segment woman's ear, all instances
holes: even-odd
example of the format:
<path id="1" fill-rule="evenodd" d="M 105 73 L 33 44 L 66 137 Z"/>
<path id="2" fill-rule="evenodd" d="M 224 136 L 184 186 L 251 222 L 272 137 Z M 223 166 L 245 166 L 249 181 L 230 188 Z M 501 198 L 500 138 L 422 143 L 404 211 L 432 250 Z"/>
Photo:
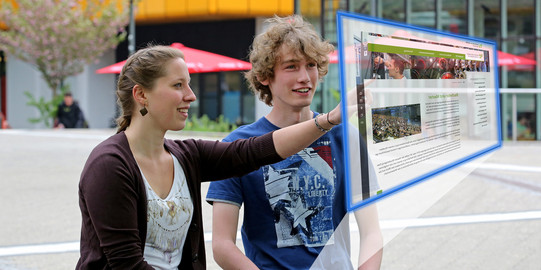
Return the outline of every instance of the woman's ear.
<path id="1" fill-rule="evenodd" d="M 140 85 L 136 84 L 132 89 L 132 94 L 136 102 L 144 106 L 147 103 L 146 99 L 146 94 L 144 90 Z"/>

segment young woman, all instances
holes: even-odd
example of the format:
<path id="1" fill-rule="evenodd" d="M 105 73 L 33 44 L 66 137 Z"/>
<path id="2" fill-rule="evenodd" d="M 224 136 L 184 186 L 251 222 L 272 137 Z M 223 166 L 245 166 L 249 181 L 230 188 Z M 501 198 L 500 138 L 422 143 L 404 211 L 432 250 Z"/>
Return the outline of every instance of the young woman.
<path id="1" fill-rule="evenodd" d="M 305 148 L 333 127 L 333 123 L 341 123 L 341 118 L 339 105 L 329 113 L 258 137 L 230 142 L 195 140 L 169 140 L 164 137 L 167 130 L 182 130 L 185 126 L 190 105 L 196 98 L 189 85 L 190 76 L 181 50 L 166 46 L 150 46 L 135 53 L 128 59 L 120 75 L 117 88 L 118 102 L 123 112 L 118 121 L 118 132 L 97 146 L 90 155 L 82 172 L 79 187 L 79 201 L 82 217 L 80 257 L 76 269 L 206 269 L 202 219 L 200 183 L 242 175 L 257 169 L 261 166 L 279 161 Z"/>

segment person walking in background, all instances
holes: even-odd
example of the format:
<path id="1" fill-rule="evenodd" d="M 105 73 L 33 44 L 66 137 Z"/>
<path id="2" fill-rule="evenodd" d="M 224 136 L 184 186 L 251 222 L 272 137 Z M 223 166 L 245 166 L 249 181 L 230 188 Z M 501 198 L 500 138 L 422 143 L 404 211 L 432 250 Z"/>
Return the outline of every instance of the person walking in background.
<path id="1" fill-rule="evenodd" d="M 322 269 L 351 269 L 349 249 L 349 230 L 345 233 L 335 233 L 341 222 L 349 223 L 345 197 L 346 189 L 342 141 L 344 137 L 340 127 L 335 127 L 308 147 L 283 161 L 267 166 L 243 176 L 211 183 L 206 198 L 213 206 L 212 246 L 215 260 L 223 269 L 310 269 L 326 245 L 334 245 L 336 251 L 332 260 L 322 261 Z M 327 72 L 329 61 L 328 54 L 334 50 L 333 46 L 321 38 L 311 25 L 298 15 L 288 17 L 275 17 L 268 20 L 269 28 L 254 39 L 250 53 L 252 68 L 245 76 L 252 90 L 263 102 L 272 107 L 270 113 L 251 124 L 239 127 L 223 140 L 231 142 L 264 134 L 268 132 L 284 130 L 293 125 L 313 119 L 326 119 L 329 115 L 311 111 L 310 106 L 318 85 Z M 376 208 L 368 207 L 362 212 L 356 212 L 362 234 L 359 262 L 364 269 L 378 269 L 381 263 L 381 251 L 371 252 L 370 245 L 381 248 L 382 238 Z M 245 254 L 236 246 L 239 211 L 244 204 L 244 218 L 241 232 Z M 330 119 L 329 123 L 337 123 Z"/>
<path id="2" fill-rule="evenodd" d="M 63 101 L 59 106 L 58 104 L 57 113 L 54 126 L 57 128 L 87 128 L 86 121 L 84 115 L 77 102 L 74 100 L 71 92 L 66 92 L 64 95 Z"/>
<path id="3" fill-rule="evenodd" d="M 121 108 L 121 116 L 117 119 L 118 125 L 117 133 L 96 146 L 89 156 L 81 174 L 79 185 L 79 204 L 82 218 L 80 246 L 80 257 L 75 269 L 206 269 L 206 264 L 201 203 L 201 182 L 217 180 L 245 174 L 264 165 L 280 161 L 306 147 L 333 127 L 333 123 L 341 123 L 341 112 L 338 106 L 327 114 L 289 127 L 249 139 L 232 142 L 209 141 L 192 139 L 182 140 L 169 140 L 164 137 L 168 130 L 178 131 L 185 127 L 190 104 L 197 99 L 190 87 L 190 77 L 182 51 L 168 46 L 150 46 L 138 51 L 129 57 L 119 76 L 117 87 L 118 102 Z"/>

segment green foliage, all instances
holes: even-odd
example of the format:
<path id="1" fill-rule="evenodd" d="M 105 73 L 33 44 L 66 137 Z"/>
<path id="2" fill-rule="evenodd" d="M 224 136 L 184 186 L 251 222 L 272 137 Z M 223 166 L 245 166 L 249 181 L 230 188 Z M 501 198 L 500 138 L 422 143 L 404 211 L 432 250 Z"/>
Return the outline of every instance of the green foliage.
<path id="1" fill-rule="evenodd" d="M 237 128 L 237 125 L 231 123 L 221 114 L 216 121 L 212 120 L 205 114 L 201 118 L 197 118 L 197 116 L 193 115 L 190 120 L 186 122 L 186 126 L 183 130 L 191 131 L 214 132 L 230 132 Z"/>
<path id="2" fill-rule="evenodd" d="M 52 127 L 55 118 L 57 114 L 58 105 L 62 104 L 64 93 L 68 92 L 70 89 L 69 85 L 65 85 L 60 88 L 60 95 L 57 95 L 47 102 L 43 97 L 36 99 L 30 92 L 26 91 L 23 93 L 28 97 L 29 101 L 26 104 L 37 109 L 39 113 L 39 117 L 33 118 L 28 119 L 30 123 L 38 123 L 42 122 L 48 127 Z"/>
<path id="3" fill-rule="evenodd" d="M 340 93 L 337 89 L 331 88 L 329 90 L 331 94 L 331 95 L 335 100 L 337 103 L 340 102 L 341 98 Z"/>

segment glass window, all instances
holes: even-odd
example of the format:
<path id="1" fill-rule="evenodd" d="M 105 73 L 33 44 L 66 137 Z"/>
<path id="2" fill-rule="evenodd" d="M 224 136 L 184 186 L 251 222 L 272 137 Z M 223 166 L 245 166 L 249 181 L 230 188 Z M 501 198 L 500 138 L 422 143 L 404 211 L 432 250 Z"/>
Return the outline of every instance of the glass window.
<path id="1" fill-rule="evenodd" d="M 323 32 L 324 38 L 335 43 L 337 39 L 336 24 L 336 12 L 339 10 L 346 10 L 347 0 L 323 0 L 325 5 L 324 22 L 324 27 Z"/>
<path id="2" fill-rule="evenodd" d="M 516 65 L 511 65 L 507 66 L 508 76 L 508 88 L 535 88 L 535 65 L 522 65 L 518 64 Z M 514 36 L 516 37 L 510 37 L 507 43 L 509 53 L 521 57 L 518 59 L 535 60 L 535 54 L 534 56 L 535 47 L 535 40 L 534 36 L 524 36 L 520 37 Z"/>
<path id="3" fill-rule="evenodd" d="M 535 113 L 535 94 L 517 94 L 517 140 L 535 140 L 536 136 L 536 124 Z"/>
<path id="4" fill-rule="evenodd" d="M 535 16 L 534 12 L 535 0 L 514 0 L 507 2 L 507 29 L 508 31 L 507 52 L 516 55 L 525 59 L 535 60 L 535 41 L 534 30 Z M 516 134 L 517 140 L 535 140 L 537 132 L 535 107 L 537 95 L 533 94 L 517 94 L 516 115 Z M 517 65 L 507 66 L 508 74 L 508 88 L 535 88 L 535 65 Z"/>
<path id="5" fill-rule="evenodd" d="M 508 36 L 530 35 L 534 35 L 534 24 L 535 20 L 534 13 L 534 0 L 515 0 L 507 2 L 507 13 L 508 21 L 507 25 L 508 31 Z"/>
<path id="6" fill-rule="evenodd" d="M 242 122 L 237 125 L 244 124 L 253 123 L 255 120 L 255 114 L 256 116 L 255 107 L 255 100 L 256 98 L 254 94 L 249 90 L 247 85 L 243 83 L 242 92 Z"/>
<path id="7" fill-rule="evenodd" d="M 313 102 L 311 107 L 313 111 L 314 110 L 321 112 L 327 112 L 331 110 L 338 105 L 341 98 L 340 95 L 339 73 L 339 69 L 338 64 L 332 63 L 329 66 L 328 73 L 325 77 L 323 81 L 318 87 L 317 93 L 316 91 L 316 96 L 321 96 L 321 102 Z M 316 104 L 319 105 L 321 106 L 316 106 Z M 316 97 L 313 98 L 316 100 Z"/>
<path id="8" fill-rule="evenodd" d="M 500 8 L 499 1 L 487 0 L 482 0 L 480 1 L 475 1 L 474 16 L 474 35 L 480 37 L 490 38 L 495 39 L 500 36 Z"/>
<path id="9" fill-rule="evenodd" d="M 221 102 L 222 106 L 221 107 L 222 111 L 221 113 L 224 117 L 227 120 L 231 123 L 237 124 L 241 122 L 241 110 L 242 102 L 241 104 L 242 80 L 242 74 L 239 72 L 224 72 L 223 75 L 224 79 L 221 83 L 222 95 Z"/>
<path id="10" fill-rule="evenodd" d="M 200 109 L 199 111 L 200 105 L 199 107 L 200 101 L 200 97 L 201 99 L 199 88 L 200 90 L 200 74 L 196 73 L 194 74 L 190 74 L 191 79 L 190 84 L 190 86 L 196 97 L 196 101 L 192 102 L 190 105 L 189 114 L 191 119 L 192 116 L 199 117 L 200 115 Z"/>
<path id="11" fill-rule="evenodd" d="M 507 29 L 508 31 L 507 52 L 520 57 L 533 60 L 535 58 L 534 54 L 535 48 L 534 24 L 535 20 L 534 7 L 534 0 L 515 0 L 507 2 Z M 535 65 L 513 65 L 507 67 L 508 73 L 508 88 L 535 88 Z"/>
<path id="12" fill-rule="evenodd" d="M 435 4 L 434 0 L 420 0 L 416 1 L 411 1 L 411 16 L 410 23 L 416 25 L 432 28 L 436 28 Z"/>
<path id="13" fill-rule="evenodd" d="M 382 17 L 386 19 L 388 19 L 396 21 L 405 22 L 405 13 L 404 15 L 405 7 L 405 1 L 389 0 L 380 0 L 380 5 L 379 5 L 382 9 Z"/>
<path id="14" fill-rule="evenodd" d="M 513 94 L 504 93 L 500 95 L 501 101 L 501 106 L 502 136 L 503 140 L 512 140 L 513 128 L 512 118 L 513 112 L 512 107 L 513 109 Z"/>
<path id="15" fill-rule="evenodd" d="M 467 35 L 467 4 L 467 0 L 447 0 L 442 2 L 442 18 L 441 20 L 442 30 L 448 31 L 454 33 Z"/>
<path id="16" fill-rule="evenodd" d="M 200 110 L 201 115 L 207 115 L 211 120 L 215 120 L 219 117 L 218 108 L 218 73 L 206 73 L 198 75 L 203 77 L 203 81 L 202 79 L 200 87 L 201 103 L 201 112 Z"/>
<path id="17" fill-rule="evenodd" d="M 297 0 L 298 2 L 298 7 L 297 12 L 303 16 L 306 20 L 312 24 L 319 33 L 321 33 L 321 25 L 320 21 L 321 11 L 321 0 Z"/>
<path id="18" fill-rule="evenodd" d="M 349 1 L 349 5 L 350 11 L 360 14 L 370 15 L 371 11 L 371 1 L 369 0 L 365 0 L 359 1 L 347 0 Z"/>

